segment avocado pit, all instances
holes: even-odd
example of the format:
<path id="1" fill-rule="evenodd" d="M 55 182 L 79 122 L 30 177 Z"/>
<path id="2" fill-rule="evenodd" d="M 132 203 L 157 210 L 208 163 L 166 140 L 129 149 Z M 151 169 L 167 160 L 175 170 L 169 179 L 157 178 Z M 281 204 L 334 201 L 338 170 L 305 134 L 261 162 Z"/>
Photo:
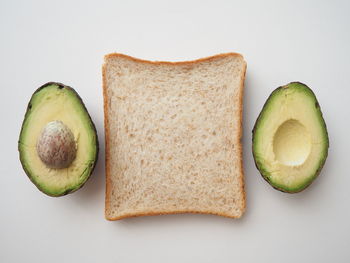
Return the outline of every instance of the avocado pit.
<path id="1" fill-rule="evenodd" d="M 305 126 L 297 120 L 293 119 L 289 119 L 281 124 L 278 128 L 274 136 L 273 141 L 273 150 L 277 161 L 287 166 L 298 166 L 303 164 L 306 160 L 310 154 L 311 150 L 311 137 Z"/>
<path id="2" fill-rule="evenodd" d="M 72 131 L 61 121 L 56 120 L 48 123 L 43 129 L 37 141 L 36 147 L 38 155 L 43 163 L 48 167 L 55 169 L 60 169 L 67 168 L 72 163 L 76 156 L 76 145 Z"/>

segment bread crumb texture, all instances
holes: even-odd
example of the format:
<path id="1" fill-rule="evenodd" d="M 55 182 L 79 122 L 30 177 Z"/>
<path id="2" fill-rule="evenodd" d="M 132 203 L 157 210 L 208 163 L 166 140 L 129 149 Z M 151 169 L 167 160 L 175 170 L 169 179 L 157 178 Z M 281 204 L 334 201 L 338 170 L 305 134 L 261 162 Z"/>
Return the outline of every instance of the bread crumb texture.
<path id="1" fill-rule="evenodd" d="M 239 218 L 245 210 L 245 200 L 240 139 L 243 83 L 246 65 L 242 56 L 230 53 L 192 62 L 174 63 L 141 61 L 127 56 L 116 54 L 107 55 L 103 66 L 106 128 L 106 173 L 107 177 L 106 202 L 106 219 L 114 220 L 132 216 L 191 212 L 196 213 L 207 213 Z"/>

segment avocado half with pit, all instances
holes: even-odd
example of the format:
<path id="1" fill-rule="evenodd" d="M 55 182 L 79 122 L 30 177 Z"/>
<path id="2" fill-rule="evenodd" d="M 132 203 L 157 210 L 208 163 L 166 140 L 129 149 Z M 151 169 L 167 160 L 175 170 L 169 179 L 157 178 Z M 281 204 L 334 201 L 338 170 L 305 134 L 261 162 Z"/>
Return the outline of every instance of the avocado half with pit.
<path id="1" fill-rule="evenodd" d="M 321 112 L 320 106 L 313 91 L 304 84 L 297 82 L 293 82 L 289 84 L 278 88 L 274 90 L 266 102 L 255 124 L 253 131 L 253 154 L 256 166 L 265 180 L 272 186 L 277 189 L 284 192 L 295 193 L 301 191 L 311 184 L 314 179 L 318 176 L 326 160 L 328 154 L 329 140 L 326 125 Z"/>
<path id="2" fill-rule="evenodd" d="M 62 196 L 75 191 L 83 186 L 91 174 L 95 166 L 98 155 L 98 140 L 95 127 L 87 110 L 81 98 L 73 88 L 64 85 L 60 83 L 51 82 L 42 86 L 34 92 L 27 107 L 19 139 L 18 146 L 21 164 L 24 170 L 30 179 L 37 187 L 41 191 L 50 196 Z"/>

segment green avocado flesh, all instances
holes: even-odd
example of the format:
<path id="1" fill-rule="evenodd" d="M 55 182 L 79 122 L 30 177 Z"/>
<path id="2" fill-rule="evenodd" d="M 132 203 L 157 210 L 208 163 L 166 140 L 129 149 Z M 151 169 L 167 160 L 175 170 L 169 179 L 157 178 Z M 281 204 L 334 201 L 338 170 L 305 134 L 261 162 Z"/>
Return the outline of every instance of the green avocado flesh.
<path id="1" fill-rule="evenodd" d="M 74 89 L 59 83 L 50 82 L 44 85 L 37 90 L 32 96 L 27 108 L 19 138 L 18 147 L 20 158 L 23 168 L 30 179 L 37 187 L 41 191 L 50 196 L 61 196 L 73 192 L 83 186 L 83 185 L 90 176 L 97 160 L 98 152 L 98 140 L 95 127 L 81 99 Z"/>
<path id="2" fill-rule="evenodd" d="M 284 192 L 294 193 L 299 192 L 306 188 L 317 176 L 321 170 L 327 157 L 329 144 L 328 134 L 319 104 L 312 90 L 302 83 L 297 82 L 293 82 L 285 86 L 275 89 L 266 102 L 255 124 L 253 131 L 253 154 L 256 165 L 265 180 L 270 183 L 273 187 Z"/>

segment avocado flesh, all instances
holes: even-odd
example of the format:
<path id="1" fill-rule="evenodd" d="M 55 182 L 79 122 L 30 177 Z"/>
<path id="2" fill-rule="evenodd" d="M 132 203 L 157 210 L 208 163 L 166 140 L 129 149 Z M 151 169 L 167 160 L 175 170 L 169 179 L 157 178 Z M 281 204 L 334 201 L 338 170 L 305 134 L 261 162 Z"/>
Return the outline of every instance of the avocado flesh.
<path id="1" fill-rule="evenodd" d="M 256 165 L 263 177 L 275 188 L 282 191 L 292 193 L 299 192 L 306 188 L 317 176 L 321 170 L 327 157 L 329 144 L 327 129 L 317 100 L 312 90 L 302 83 L 294 82 L 276 89 L 270 96 L 266 102 L 256 122 L 253 132 L 253 154 Z"/>
<path id="2" fill-rule="evenodd" d="M 43 192 L 51 196 L 60 196 L 74 191 L 80 188 L 90 176 L 97 160 L 98 148 L 98 142 L 95 127 L 79 95 L 71 88 L 58 83 L 48 83 L 38 89 L 33 95 L 28 105 L 27 111 L 23 122 L 18 145 L 21 163 L 26 173 L 33 183 Z M 62 121 L 73 133 L 77 148 L 75 158 L 69 167 L 61 169 L 54 169 L 47 167 L 39 157 L 36 146 L 39 137 L 44 127 L 50 122 L 57 120 Z"/>

